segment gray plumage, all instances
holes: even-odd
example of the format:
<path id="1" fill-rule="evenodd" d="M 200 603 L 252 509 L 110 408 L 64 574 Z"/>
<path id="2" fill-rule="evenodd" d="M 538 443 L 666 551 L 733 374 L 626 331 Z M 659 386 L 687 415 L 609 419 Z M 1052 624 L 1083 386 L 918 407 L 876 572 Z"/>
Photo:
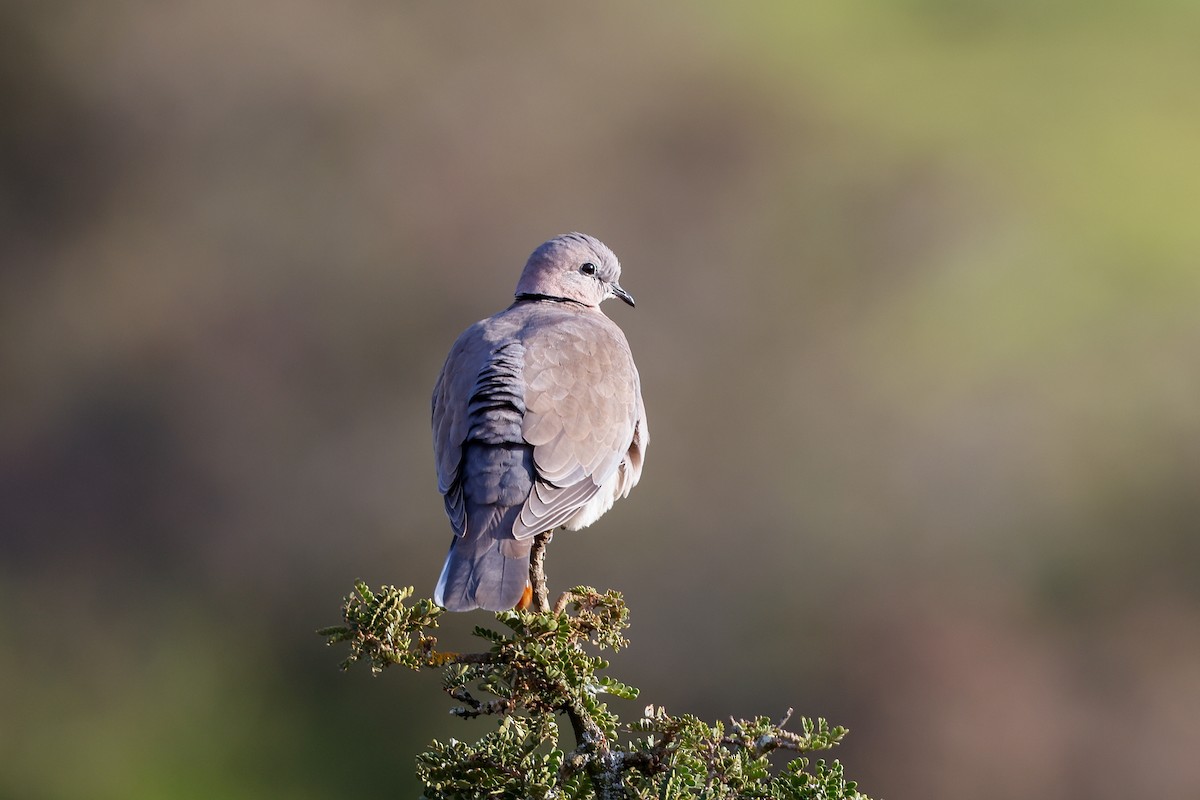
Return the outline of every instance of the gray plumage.
<path id="1" fill-rule="evenodd" d="M 598 307 L 603 300 L 615 296 L 633 306 L 633 298 L 619 286 L 620 266 L 612 251 L 592 236 L 574 233 L 550 239 L 531 254 L 517 285 L 515 302 L 507 309 L 468 328 L 453 345 L 433 393 L 433 438 L 439 485 L 454 535 L 435 593 L 435 602 L 453 611 L 483 608 L 495 611 L 513 608 L 521 599 L 528 579 L 531 546 L 536 535 L 562 526 L 575 531 L 596 520 L 638 483 L 648 436 L 638 374 L 624 333 Z"/>

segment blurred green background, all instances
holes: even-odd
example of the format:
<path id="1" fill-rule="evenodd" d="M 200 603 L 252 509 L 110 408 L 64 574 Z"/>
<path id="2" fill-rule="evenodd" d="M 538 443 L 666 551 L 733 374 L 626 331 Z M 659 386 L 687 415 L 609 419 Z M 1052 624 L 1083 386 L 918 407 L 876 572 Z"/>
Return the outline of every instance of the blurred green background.
<path id="1" fill-rule="evenodd" d="M 556 538 L 548 564 L 553 588 L 584 582 L 624 590 L 633 612 L 632 648 L 614 658 L 613 675 L 643 688 L 643 700 L 712 718 L 798 711 L 852 728 L 838 755 L 868 793 L 892 799 L 1200 797 L 1200 193 L 1200 5 L 1188 2 L 1003 2 L 574 4 L 22 2 L 0 10 L 0 796 L 23 799 L 416 796 L 412 757 L 431 737 L 476 736 L 493 724 L 449 719 L 436 675 L 343 673 L 312 631 L 332 622 L 354 577 L 432 590 L 449 537 L 432 468 L 428 394 L 449 345 L 464 326 L 505 306 L 527 253 L 548 236 L 579 228 L 614 247 L 639 308 L 611 307 L 640 364 L 653 437 L 641 486 L 592 530 Z M 461 648 L 482 614 L 453 618 L 442 641 Z"/>

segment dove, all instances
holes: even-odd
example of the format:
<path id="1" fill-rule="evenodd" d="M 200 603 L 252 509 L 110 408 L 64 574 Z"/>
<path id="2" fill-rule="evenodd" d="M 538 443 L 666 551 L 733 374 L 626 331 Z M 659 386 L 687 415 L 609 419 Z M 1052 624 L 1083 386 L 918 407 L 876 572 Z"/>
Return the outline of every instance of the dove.
<path id="1" fill-rule="evenodd" d="M 649 437 L 638 372 L 624 333 L 599 307 L 604 300 L 615 297 L 634 307 L 634 298 L 620 286 L 621 267 L 615 254 L 594 236 L 572 232 L 549 240 L 532 252 L 516 286 L 514 302 L 506 309 L 471 326 L 455 341 L 435 385 L 432 401 L 432 428 L 438 485 L 454 535 L 433 597 L 438 605 L 453 611 L 511 609 L 521 604 L 529 582 L 530 556 L 535 536 L 561 527 L 576 531 L 596 521 L 639 482 Z"/>

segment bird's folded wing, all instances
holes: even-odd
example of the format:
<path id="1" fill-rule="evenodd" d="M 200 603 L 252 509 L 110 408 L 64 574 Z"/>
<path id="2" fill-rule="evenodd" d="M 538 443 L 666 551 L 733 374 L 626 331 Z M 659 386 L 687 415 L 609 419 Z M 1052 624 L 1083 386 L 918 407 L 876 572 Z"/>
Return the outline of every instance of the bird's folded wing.
<path id="1" fill-rule="evenodd" d="M 489 332 L 487 320 L 468 329 L 453 346 L 435 386 L 432 401 L 432 428 L 439 490 L 444 496 L 447 514 L 455 531 L 461 535 L 465 529 L 465 512 L 461 469 L 464 447 L 468 439 L 486 445 L 522 444 L 521 421 L 524 410 L 522 395 L 522 372 L 523 349 L 517 340 L 497 340 Z"/>
<path id="2" fill-rule="evenodd" d="M 632 443 L 640 412 L 640 386 L 627 343 L 620 330 L 606 319 L 582 318 L 562 321 L 541 331 L 533 330 L 525 338 L 525 412 L 522 431 L 525 441 L 534 446 L 535 483 L 513 529 L 516 538 L 525 538 L 562 525 L 594 496 L 618 469 Z"/>

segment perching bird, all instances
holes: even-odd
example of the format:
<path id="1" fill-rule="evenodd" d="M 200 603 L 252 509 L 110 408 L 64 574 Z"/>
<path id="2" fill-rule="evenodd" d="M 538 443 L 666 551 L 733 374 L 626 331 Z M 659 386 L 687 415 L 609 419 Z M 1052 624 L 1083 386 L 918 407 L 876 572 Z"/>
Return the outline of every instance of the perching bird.
<path id="1" fill-rule="evenodd" d="M 454 612 L 480 608 L 496 611 L 514 608 L 522 599 L 529 577 L 533 537 L 561 526 L 575 531 L 594 522 L 638 482 L 649 437 L 637 370 L 623 331 L 599 309 L 601 302 L 614 296 L 633 306 L 634 298 L 619 285 L 620 265 L 612 250 L 593 237 L 573 232 L 549 240 L 531 253 L 517 285 L 512 306 L 469 327 L 455 342 L 434 388 L 432 422 L 439 486 L 454 535 L 434 596 L 436 603 Z"/>

